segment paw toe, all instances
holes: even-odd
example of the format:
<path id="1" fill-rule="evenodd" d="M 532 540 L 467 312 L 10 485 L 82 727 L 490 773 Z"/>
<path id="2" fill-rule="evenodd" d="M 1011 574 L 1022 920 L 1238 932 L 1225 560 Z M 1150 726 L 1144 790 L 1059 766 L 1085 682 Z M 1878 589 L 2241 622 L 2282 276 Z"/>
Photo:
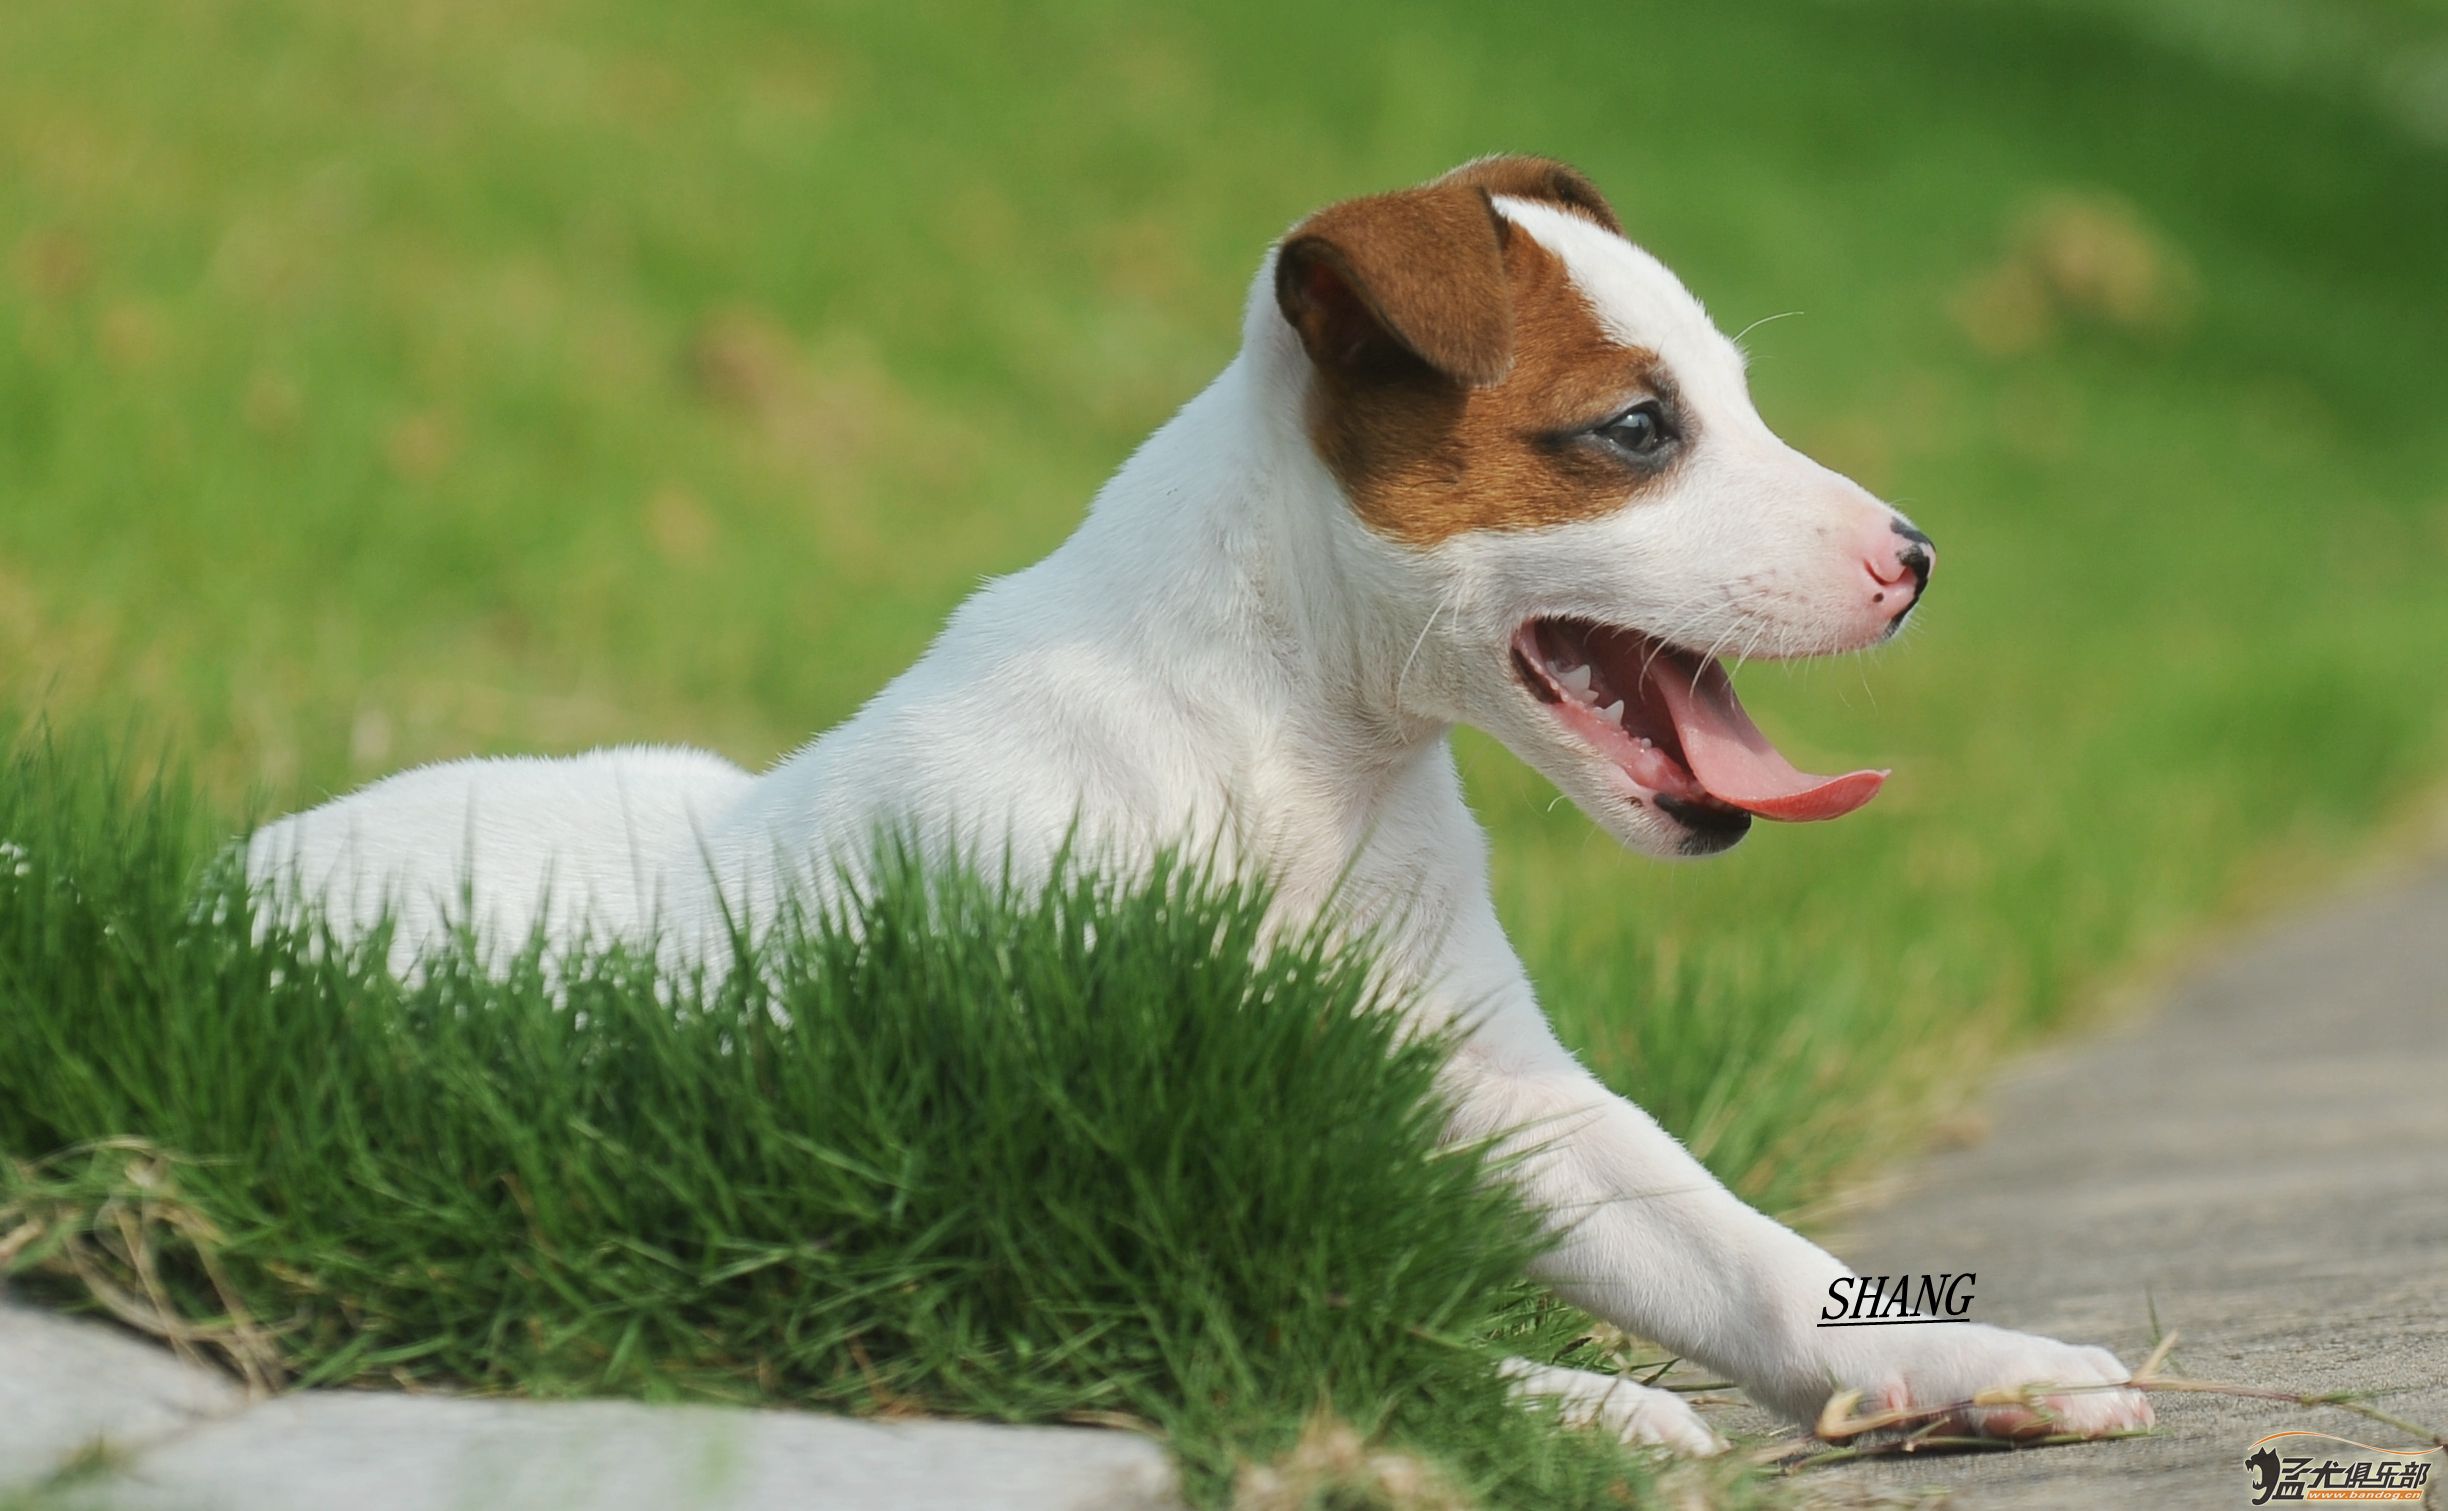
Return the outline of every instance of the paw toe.
<path id="1" fill-rule="evenodd" d="M 2148 1399 L 2140 1392 L 2132 1390 L 2109 1390 L 2048 1397 L 2046 1402 L 2060 1423 L 2055 1430 L 2095 1435 L 2151 1426 L 2155 1419 Z M 2122 1378 L 2121 1372 L 2109 1378 Z"/>
<path id="2" fill-rule="evenodd" d="M 1610 1403 L 1602 1414 L 1605 1424 L 1624 1442 L 1665 1447 L 1692 1456 L 1715 1456 L 1730 1446 L 1682 1399 L 1663 1392 L 1643 1392 L 1640 1397 Z"/>

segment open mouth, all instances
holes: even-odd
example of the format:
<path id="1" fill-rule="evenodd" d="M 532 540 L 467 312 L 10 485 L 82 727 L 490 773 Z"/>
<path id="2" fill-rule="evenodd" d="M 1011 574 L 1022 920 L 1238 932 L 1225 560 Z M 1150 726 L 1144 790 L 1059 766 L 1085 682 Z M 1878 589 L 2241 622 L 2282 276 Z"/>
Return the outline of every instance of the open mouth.
<path id="1" fill-rule="evenodd" d="M 1889 773 L 1867 769 L 1836 776 L 1814 775 L 1797 770 L 1753 723 L 1736 696 L 1731 679 L 1717 661 L 1637 631 L 1566 618 L 1538 618 L 1516 631 L 1511 648 L 1516 674 L 1564 726 L 1607 759 L 1660 809 L 1695 830 L 1740 832 L 1752 815 L 1788 822 L 1839 818 L 1871 801 Z"/>

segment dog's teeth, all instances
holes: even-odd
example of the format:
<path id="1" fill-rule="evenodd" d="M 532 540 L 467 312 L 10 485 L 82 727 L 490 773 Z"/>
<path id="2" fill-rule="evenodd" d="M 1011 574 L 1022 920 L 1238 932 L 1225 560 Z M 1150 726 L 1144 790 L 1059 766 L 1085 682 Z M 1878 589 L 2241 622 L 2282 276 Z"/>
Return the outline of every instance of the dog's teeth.
<path id="1" fill-rule="evenodd" d="M 1560 687 L 1577 699 L 1585 698 L 1591 688 L 1592 670 L 1587 665 L 1560 674 L 1557 679 Z"/>
<path id="2" fill-rule="evenodd" d="M 1625 705 L 1623 701 L 1619 699 L 1598 710 L 1601 717 L 1607 721 L 1620 724 Z"/>

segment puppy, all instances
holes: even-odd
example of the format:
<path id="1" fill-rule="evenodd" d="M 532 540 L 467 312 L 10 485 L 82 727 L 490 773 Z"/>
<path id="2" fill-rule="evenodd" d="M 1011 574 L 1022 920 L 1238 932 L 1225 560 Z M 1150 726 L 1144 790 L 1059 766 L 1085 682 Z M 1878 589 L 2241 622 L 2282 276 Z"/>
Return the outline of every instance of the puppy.
<path id="1" fill-rule="evenodd" d="M 1628 846 L 1663 857 L 1722 852 L 1760 819 L 1832 820 L 1870 801 L 1885 773 L 1805 774 L 1746 716 L 1718 656 L 1799 657 L 1862 649 L 1894 634 L 1928 586 L 1936 552 L 1903 516 L 1778 440 L 1750 404 L 1741 355 L 1666 268 L 1626 240 L 1608 203 L 1582 175 L 1553 161 L 1505 156 L 1471 163 L 1425 186 L 1328 206 L 1294 227 L 1261 264 L 1235 360 L 1128 461 L 1053 555 L 971 597 L 923 657 L 849 721 L 758 777 L 693 751 L 630 748 L 562 760 L 468 761 L 411 771 L 260 831 L 249 872 L 276 900 L 318 909 L 345 933 L 393 911 L 395 964 L 407 970 L 467 901 L 487 938 L 651 937 L 680 957 L 718 952 L 730 916 L 769 921 L 788 895 L 855 884 L 860 851 L 888 824 L 934 848 L 1007 853 L 1018 876 L 1041 875 L 1071 834 L 1122 866 L 1203 835 L 1271 877 L 1287 921 L 1335 903 L 1374 924 L 1387 969 L 1413 986 L 1423 1026 L 1468 1025 L 1449 1077 L 1457 1136 L 1525 1139 L 1524 1178 L 1561 1235 L 1536 1277 L 1596 1315 L 1732 1378 L 1766 1405 L 1805 1423 L 1840 1389 L 1884 1407 L 1946 1405 L 1998 1386 L 2106 1386 L 2128 1375 L 2109 1353 L 1975 1324 L 1821 1329 L 1812 1324 L 1844 1264 L 1734 1197 L 1642 1110 L 1605 1089 L 1555 1040 L 1490 902 L 1483 835 L 1466 806 L 1446 736 L 1459 723 L 1492 733 Z M 1519 1364 L 1515 1380 L 1631 1437 L 1703 1453 L 1723 1445 L 1678 1396 L 1607 1377 Z M 2096 1388 L 2046 1398 L 2059 1427 L 2095 1434 L 2151 1420 L 2139 1392 Z M 2040 1425 L 2029 1409 L 1968 1407 L 1960 1427 L 2010 1435 Z"/>

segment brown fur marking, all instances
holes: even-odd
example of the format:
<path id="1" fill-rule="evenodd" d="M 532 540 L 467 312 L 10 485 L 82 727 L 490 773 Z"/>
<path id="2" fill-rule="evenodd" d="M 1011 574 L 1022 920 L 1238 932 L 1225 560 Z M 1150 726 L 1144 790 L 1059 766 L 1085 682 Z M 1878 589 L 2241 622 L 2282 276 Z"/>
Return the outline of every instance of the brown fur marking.
<path id="1" fill-rule="evenodd" d="M 1308 244 L 1289 276 L 1279 261 L 1278 291 L 1314 362 L 1309 419 L 1312 441 L 1365 524 L 1390 538 L 1425 547 L 1470 530 L 1535 528 L 1594 517 L 1621 507 L 1658 480 L 1579 432 L 1664 389 L 1657 356 L 1607 337 L 1559 257 L 1527 233 L 1500 220 L 1490 229 L 1452 210 L 1458 194 L 1484 206 L 1489 186 L 1449 177 L 1425 188 L 1332 206 L 1298 228 L 1285 247 Z M 1496 327 L 1505 330 L 1509 359 L 1492 378 L 1433 359 L 1428 351 L 1472 347 Z M 1398 271 L 1390 291 L 1364 282 L 1380 268 Z M 1512 171 L 1512 159 L 1472 165 L 1457 172 Z M 1372 333 L 1351 330 L 1378 309 L 1387 313 Z M 1429 215 L 1410 202 L 1431 196 L 1443 207 Z M 1433 224 L 1450 240 L 1423 243 L 1421 233 Z"/>
<path id="2" fill-rule="evenodd" d="M 1579 214 L 1618 236 L 1624 231 L 1610 204 L 1592 181 L 1571 166 L 1551 159 L 1516 155 L 1493 155 L 1462 165 L 1436 181 L 1440 184 L 1455 184 L 1481 188 L 1490 195 L 1521 198 L 1545 203 Z"/>
<path id="3" fill-rule="evenodd" d="M 1472 186 L 1432 186 L 1339 203 L 1313 214 L 1287 237 L 1279 253 L 1275 279 L 1278 304 L 1319 366 L 1357 373 L 1397 373 L 1424 365 L 1451 381 L 1469 386 L 1499 382 L 1511 363 L 1512 330 L 1502 251 L 1506 230 L 1484 191 Z"/>

